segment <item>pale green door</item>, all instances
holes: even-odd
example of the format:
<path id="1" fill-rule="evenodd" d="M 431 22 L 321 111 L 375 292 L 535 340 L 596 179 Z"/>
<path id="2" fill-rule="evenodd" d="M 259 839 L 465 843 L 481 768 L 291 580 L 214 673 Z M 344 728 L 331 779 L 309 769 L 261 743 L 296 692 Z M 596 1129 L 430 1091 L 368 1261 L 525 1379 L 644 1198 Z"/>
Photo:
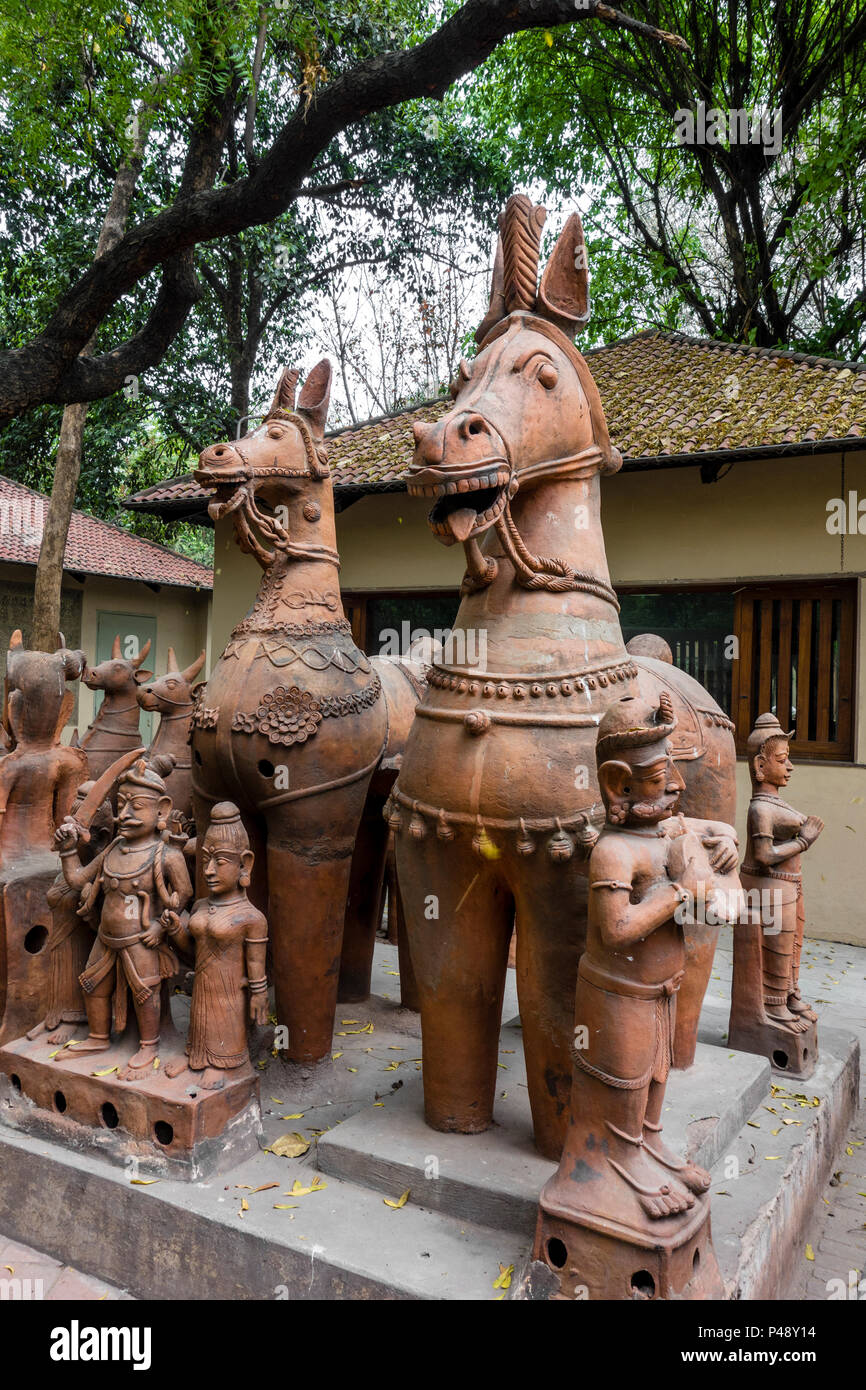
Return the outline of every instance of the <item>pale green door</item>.
<path id="1" fill-rule="evenodd" d="M 120 635 L 121 655 L 128 659 L 137 657 L 147 641 L 151 640 L 151 648 L 141 668 L 153 671 L 156 651 L 157 618 L 146 615 L 103 611 L 97 611 L 97 637 L 96 664 L 111 658 L 115 635 Z M 155 718 L 154 713 L 141 711 L 140 723 L 142 743 L 148 747 L 153 739 Z M 96 710 L 101 706 L 102 692 L 96 692 Z"/>

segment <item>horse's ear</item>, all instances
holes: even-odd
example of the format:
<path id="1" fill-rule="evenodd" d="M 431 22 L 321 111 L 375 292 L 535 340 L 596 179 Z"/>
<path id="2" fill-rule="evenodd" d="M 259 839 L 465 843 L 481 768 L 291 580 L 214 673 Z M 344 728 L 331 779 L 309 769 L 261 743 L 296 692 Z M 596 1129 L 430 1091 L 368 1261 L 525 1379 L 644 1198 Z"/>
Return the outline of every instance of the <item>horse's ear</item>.
<path id="1" fill-rule="evenodd" d="M 504 264 L 502 238 L 499 234 L 497 241 L 492 276 L 489 306 L 485 316 L 475 333 L 475 340 L 480 346 L 490 331 L 506 314 L 504 290 Z"/>
<path id="2" fill-rule="evenodd" d="M 587 258 L 581 219 L 576 212 L 569 217 L 558 239 L 542 276 L 537 295 L 537 313 L 552 321 L 572 338 L 588 322 L 590 315 Z"/>
<path id="3" fill-rule="evenodd" d="M 323 439 L 329 404 L 332 376 L 332 369 L 329 359 L 323 359 L 307 375 L 298 400 L 298 411 L 304 413 L 309 420 L 315 435 Z"/>
<path id="4" fill-rule="evenodd" d="M 295 396 L 299 373 L 298 369 L 292 368 L 284 368 L 278 380 L 274 397 L 266 417 L 269 418 L 279 412 L 293 412 L 295 408 Z"/>

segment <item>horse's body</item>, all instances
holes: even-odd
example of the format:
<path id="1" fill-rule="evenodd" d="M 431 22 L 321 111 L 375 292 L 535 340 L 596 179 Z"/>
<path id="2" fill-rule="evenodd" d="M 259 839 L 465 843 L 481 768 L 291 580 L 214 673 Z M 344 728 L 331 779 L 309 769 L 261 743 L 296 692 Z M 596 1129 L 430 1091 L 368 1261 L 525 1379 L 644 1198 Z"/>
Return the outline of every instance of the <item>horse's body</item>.
<path id="1" fill-rule="evenodd" d="M 600 476 L 622 462 L 610 445 L 600 400 L 585 363 L 562 328 L 580 317 L 580 276 L 573 268 L 582 239 L 577 218 L 567 224 L 541 285 L 536 309 L 534 266 L 521 298 L 514 265 L 515 222 L 526 210 L 512 201 L 504 223 L 505 273 L 498 272 L 479 355 L 454 384 L 455 407 L 433 426 L 419 426 L 409 492 L 437 498 L 429 522 L 440 540 L 463 542 L 469 564 L 455 630 L 486 634 L 485 669 L 434 666 L 410 736 L 392 801 L 391 822 L 397 833 L 397 866 L 421 1006 L 426 1114 L 433 1128 L 477 1133 L 490 1125 L 497 1078 L 499 1024 L 510 938 L 516 918 L 518 990 L 536 1144 L 547 1157 L 558 1158 L 568 1118 L 576 972 L 585 934 L 587 858 L 603 817 L 595 774 L 596 727 L 609 703 L 639 690 L 650 699 L 669 689 L 679 723 L 672 740 L 686 786 L 681 808 L 690 815 L 730 822 L 734 817 L 734 747 L 730 722 L 697 681 L 663 661 L 634 657 L 625 648 L 605 555 L 600 516 Z M 688 975 L 680 996 L 676 1048 L 679 1065 L 692 1062 L 698 1017 L 718 932 L 703 927 L 691 938 Z"/>
<path id="2" fill-rule="evenodd" d="M 288 1057 L 297 1062 L 317 1061 L 329 1053 L 336 1002 L 367 997 L 388 835 L 381 811 L 392 784 L 422 684 L 403 664 L 368 659 L 356 646 L 343 612 L 339 588 L 332 485 L 325 460 L 323 437 L 331 370 L 324 362 L 310 374 L 294 410 L 295 373 L 284 372 L 270 413 L 261 428 L 236 443 L 215 445 L 202 453 L 197 479 L 217 492 L 212 515 L 233 514 L 239 544 L 254 553 L 265 571 L 253 608 L 236 628 L 193 713 L 193 805 L 198 834 L 204 834 L 213 802 L 230 799 L 239 805 L 257 858 L 253 894 L 269 917 L 278 1024 L 288 1026 Z"/>

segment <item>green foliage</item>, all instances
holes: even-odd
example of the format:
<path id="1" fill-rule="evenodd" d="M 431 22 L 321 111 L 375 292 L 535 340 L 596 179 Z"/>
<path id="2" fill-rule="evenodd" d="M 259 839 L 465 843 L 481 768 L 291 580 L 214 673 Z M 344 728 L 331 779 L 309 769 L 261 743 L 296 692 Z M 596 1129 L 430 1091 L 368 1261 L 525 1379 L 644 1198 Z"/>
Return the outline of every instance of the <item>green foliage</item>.
<path id="1" fill-rule="evenodd" d="M 591 331 L 595 342 L 659 322 L 731 339 L 787 344 L 856 357 L 862 351 L 863 267 L 866 250 L 866 48 L 862 0 L 731 0 L 730 6 L 696 6 L 689 0 L 648 0 L 637 7 L 637 17 L 685 37 L 690 54 L 595 23 L 519 35 L 501 45 L 467 89 L 467 115 L 490 137 L 502 143 L 514 187 L 545 187 L 549 204 L 576 200 L 583 211 L 591 257 L 594 309 Z M 782 147 L 778 155 L 755 145 L 678 145 L 673 135 L 676 110 L 695 110 L 698 100 L 721 110 L 782 107 Z"/>

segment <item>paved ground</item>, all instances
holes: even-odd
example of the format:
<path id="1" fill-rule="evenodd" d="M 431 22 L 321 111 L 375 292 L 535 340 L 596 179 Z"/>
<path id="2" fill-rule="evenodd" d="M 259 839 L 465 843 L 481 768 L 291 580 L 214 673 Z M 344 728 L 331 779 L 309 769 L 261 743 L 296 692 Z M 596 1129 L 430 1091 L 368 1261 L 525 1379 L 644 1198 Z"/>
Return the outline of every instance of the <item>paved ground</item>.
<path id="1" fill-rule="evenodd" d="M 48 1256 L 17 1242 L 6 1240 L 0 1235 L 0 1299 L 77 1301 L 128 1300 L 130 1296 L 112 1285 L 77 1271 Z"/>
<path id="2" fill-rule="evenodd" d="M 798 1265 L 793 1270 L 786 1298 L 799 1301 L 858 1297 L 858 1282 L 864 1279 L 861 1297 L 866 1295 L 866 1076 L 861 1075 L 861 1109 L 852 1126 L 827 1189 L 817 1203 Z M 866 948 L 821 942 L 808 942 L 804 951 L 801 974 L 803 993 L 825 1023 L 852 1029 L 858 1035 L 866 1058 Z M 15 1242 L 6 1241 L 0 1233 L 0 1298 L 4 1297 L 4 1280 L 42 1281 L 42 1287 L 31 1281 L 32 1296 L 71 1301 L 128 1300 L 129 1294 Z M 728 932 L 720 943 L 708 997 L 718 1003 L 730 1001 L 731 940 Z M 391 968 L 374 981 L 374 989 L 382 992 L 397 985 Z M 508 1019 L 517 1012 L 511 975 L 503 1015 Z M 377 971 L 396 965 L 396 951 L 390 947 L 387 963 L 377 950 Z"/>
<path id="3" fill-rule="evenodd" d="M 790 1284 L 784 1296 L 787 1300 L 824 1300 L 842 1296 L 842 1286 L 829 1282 L 842 1280 L 846 1297 L 856 1297 L 856 1285 L 866 1272 L 866 948 L 828 942 L 806 941 L 801 964 L 801 987 L 804 998 L 813 1005 L 819 1016 L 819 1047 L 821 1022 L 851 1029 L 859 1038 L 862 1050 L 860 1109 L 852 1125 L 829 1184 L 816 1205 L 811 1226 L 804 1241 L 799 1264 L 792 1271 Z M 729 931 L 720 942 L 708 995 L 729 1002 L 732 959 Z M 866 1297 L 866 1282 L 861 1294 Z"/>

